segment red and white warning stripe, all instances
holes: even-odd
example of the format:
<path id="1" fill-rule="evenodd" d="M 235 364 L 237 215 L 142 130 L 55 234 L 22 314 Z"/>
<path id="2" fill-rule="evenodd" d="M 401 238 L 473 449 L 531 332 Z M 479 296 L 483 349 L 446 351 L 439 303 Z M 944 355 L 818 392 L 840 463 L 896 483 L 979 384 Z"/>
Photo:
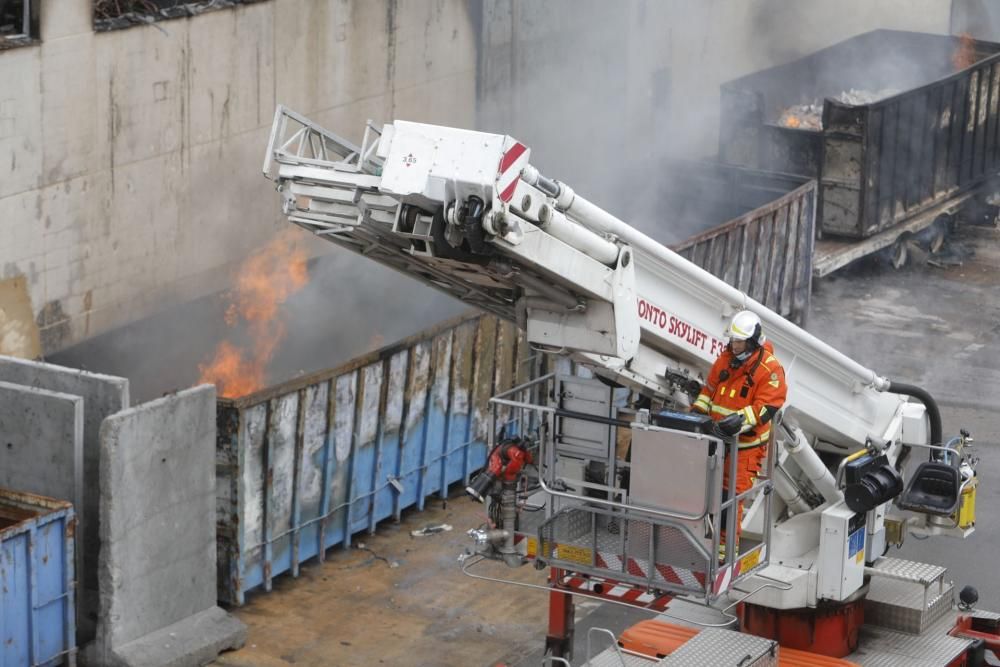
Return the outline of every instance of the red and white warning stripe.
<path id="1" fill-rule="evenodd" d="M 623 584 L 613 580 L 596 577 L 585 578 L 581 577 L 568 577 L 561 582 L 564 588 L 584 592 L 591 596 L 641 606 L 660 611 L 665 610 L 674 595 L 666 594 L 657 595 L 629 585 Z"/>
<path id="2" fill-rule="evenodd" d="M 724 591 L 728 590 L 732 582 L 733 577 L 732 575 L 734 568 L 733 566 L 727 566 L 727 567 L 719 571 L 716 576 L 713 588 L 715 594 L 717 595 Z"/>
<path id="3" fill-rule="evenodd" d="M 652 577 L 653 582 L 659 581 L 687 587 L 705 589 L 706 574 L 666 564 L 656 563 Z M 642 559 L 628 558 L 626 564 L 626 570 L 629 574 L 649 579 L 649 568 L 648 561 Z"/>
<path id="4" fill-rule="evenodd" d="M 622 565 L 622 561 L 619 555 L 612 553 L 597 552 L 595 562 L 596 566 L 600 568 L 619 572 L 623 571 Z"/>
<path id="5" fill-rule="evenodd" d="M 527 166 L 530 152 L 526 146 L 508 137 L 504 142 L 509 144 L 501 158 L 497 175 L 496 188 L 502 201 L 509 202 L 512 198 L 522 170 Z"/>
<path id="6" fill-rule="evenodd" d="M 753 550 L 741 557 L 733 564 L 721 570 L 717 573 L 713 587 L 713 591 L 717 595 L 729 589 L 738 577 L 744 574 L 743 568 L 746 563 L 747 571 L 748 572 L 758 565 L 766 556 L 766 544 L 757 550 Z"/>
<path id="7" fill-rule="evenodd" d="M 656 562 L 652 576 L 652 583 L 662 583 L 694 589 L 706 589 L 707 573 Z M 594 567 L 611 572 L 624 572 L 636 577 L 650 580 L 648 560 L 628 557 L 624 560 L 615 552 L 598 551 L 594 556 Z M 741 560 L 734 564 L 720 571 L 713 582 L 713 589 L 716 595 L 728 589 L 739 575 L 741 566 L 745 561 Z M 613 582 L 615 594 L 610 597 L 617 597 L 635 589 L 627 585 L 619 585 L 611 580 L 605 580 L 595 577 L 585 579 L 579 578 L 579 582 Z M 634 602 L 639 594 L 628 593 L 626 601 Z M 515 543 L 521 542 L 525 537 L 521 534 L 515 534 Z M 559 544 L 554 544 L 553 553 L 558 554 Z M 591 591 L 591 584 L 583 583 L 586 589 Z M 641 604 L 645 604 L 649 600 L 637 600 Z M 606 596 L 610 593 L 606 591 L 601 596 Z M 530 546 L 528 552 L 534 551 Z"/>

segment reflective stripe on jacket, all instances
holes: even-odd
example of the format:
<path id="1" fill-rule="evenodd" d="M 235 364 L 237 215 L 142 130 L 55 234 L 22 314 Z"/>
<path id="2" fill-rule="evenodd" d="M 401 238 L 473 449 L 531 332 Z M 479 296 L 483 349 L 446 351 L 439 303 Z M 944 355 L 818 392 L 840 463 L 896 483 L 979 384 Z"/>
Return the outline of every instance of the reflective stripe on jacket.
<path id="1" fill-rule="evenodd" d="M 767 340 L 762 347 L 752 353 L 742 364 L 735 368 L 731 366 L 734 356 L 727 346 L 713 365 L 706 381 L 693 405 L 694 409 L 709 415 L 716 421 L 736 412 L 743 413 L 745 425 L 751 427 L 739 436 L 740 449 L 759 446 L 766 443 L 770 435 L 770 416 L 784 405 L 787 394 L 787 387 L 783 368 L 773 353 L 773 346 Z"/>

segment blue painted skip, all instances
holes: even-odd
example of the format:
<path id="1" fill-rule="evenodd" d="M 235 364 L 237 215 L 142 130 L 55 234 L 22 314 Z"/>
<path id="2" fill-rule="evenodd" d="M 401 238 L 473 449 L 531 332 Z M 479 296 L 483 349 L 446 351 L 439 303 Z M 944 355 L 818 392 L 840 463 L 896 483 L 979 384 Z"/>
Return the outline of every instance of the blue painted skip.
<path id="1" fill-rule="evenodd" d="M 75 592 L 74 545 L 76 522 L 74 511 L 70 504 L 33 495 L 0 489 L 0 667 L 30 667 L 75 663 Z"/>
<path id="2" fill-rule="evenodd" d="M 219 599 L 230 604 L 243 604 L 245 593 L 259 587 L 270 590 L 274 577 L 287 571 L 296 577 L 301 563 L 338 544 L 348 546 L 357 532 L 373 532 L 380 521 L 399 517 L 404 508 L 422 508 L 430 496 L 446 497 L 449 485 L 466 480 L 485 463 L 490 396 L 526 379 L 537 361 L 513 325 L 486 315 L 470 315 L 441 325 L 341 367 L 236 400 L 219 400 L 217 465 L 218 495 Z"/>

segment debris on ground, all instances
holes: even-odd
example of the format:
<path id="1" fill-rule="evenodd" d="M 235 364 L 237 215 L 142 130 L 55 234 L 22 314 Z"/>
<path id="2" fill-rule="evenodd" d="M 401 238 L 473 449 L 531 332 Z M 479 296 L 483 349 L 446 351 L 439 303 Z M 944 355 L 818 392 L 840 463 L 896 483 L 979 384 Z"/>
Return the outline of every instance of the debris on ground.
<path id="1" fill-rule="evenodd" d="M 927 264 L 939 268 L 949 268 L 961 266 L 975 255 L 975 249 L 967 244 L 949 241 L 938 253 L 927 259 Z"/>
<path id="2" fill-rule="evenodd" d="M 410 535 L 414 537 L 420 537 L 427 536 L 443 532 L 447 532 L 453 530 L 453 526 L 446 523 L 442 523 L 440 524 L 429 524 L 419 529 L 410 531 Z"/>
<path id="3" fill-rule="evenodd" d="M 357 549 L 371 554 L 371 557 L 366 564 L 371 562 L 374 560 L 380 560 L 386 563 L 389 568 L 392 569 L 398 568 L 400 564 L 398 561 L 389 559 L 376 553 L 374 550 L 369 548 L 363 542 L 356 545 Z"/>

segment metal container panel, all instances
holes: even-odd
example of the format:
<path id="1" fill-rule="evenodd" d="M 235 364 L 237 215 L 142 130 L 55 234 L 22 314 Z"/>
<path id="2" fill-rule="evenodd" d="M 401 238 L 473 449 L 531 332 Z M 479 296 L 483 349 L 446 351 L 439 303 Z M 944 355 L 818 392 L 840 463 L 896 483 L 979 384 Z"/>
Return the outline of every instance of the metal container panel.
<path id="1" fill-rule="evenodd" d="M 447 323 L 341 367 L 280 385 L 244 398 L 219 400 L 217 466 L 219 599 L 230 604 L 243 604 L 246 592 L 261 586 L 270 591 L 274 577 L 286 571 L 297 577 L 300 563 L 317 556 L 322 560 L 327 548 L 337 545 L 349 546 L 357 532 L 373 532 L 380 521 L 397 517 L 408 507 L 422 508 L 430 496 L 447 497 L 449 484 L 467 481 L 485 463 L 490 397 L 533 374 L 541 361 L 512 324 L 488 315 L 471 315 Z"/>
<path id="2" fill-rule="evenodd" d="M 4 667 L 33 667 L 76 663 L 75 584 L 74 554 L 75 550 L 76 518 L 73 508 L 69 503 L 0 488 L 0 664 Z"/>
<path id="3" fill-rule="evenodd" d="M 829 218 L 831 233 L 843 229 L 843 235 L 866 237 L 888 228 L 985 181 L 995 175 L 1000 165 L 1000 143 L 997 131 L 1000 90 L 1000 55 L 996 55 L 945 79 L 868 106 L 858 118 L 852 118 L 848 108 L 829 100 L 830 132 L 839 131 L 861 148 L 851 155 L 863 168 L 847 182 L 824 177 L 820 188 L 848 188 L 857 196 L 857 222 L 842 221 L 837 207 L 831 208 Z M 824 169 L 835 159 L 835 154 L 824 161 Z"/>
<path id="4" fill-rule="evenodd" d="M 803 327 L 809 310 L 815 230 L 816 182 L 794 177 L 718 166 L 713 169 L 712 190 L 716 197 L 729 197 L 732 201 L 731 209 L 749 211 L 671 247 L 681 255 L 793 322 Z M 698 192 L 700 188 L 686 187 L 688 191 Z"/>
<path id="5" fill-rule="evenodd" d="M 758 72 L 722 85 L 721 93 L 720 159 L 726 163 L 820 179 L 818 222 L 823 233 L 861 240 L 899 224 L 965 191 L 983 184 L 1000 167 L 1000 119 L 997 108 L 1000 97 L 1000 44 L 980 41 L 971 42 L 976 63 L 955 73 L 951 56 L 959 46 L 958 38 L 897 31 L 880 30 L 862 34 L 793 62 Z M 775 121 L 783 108 L 823 98 L 823 130 L 780 127 Z M 870 104 L 848 106 L 830 97 L 853 88 L 880 90 L 892 87 L 903 91 Z"/>

